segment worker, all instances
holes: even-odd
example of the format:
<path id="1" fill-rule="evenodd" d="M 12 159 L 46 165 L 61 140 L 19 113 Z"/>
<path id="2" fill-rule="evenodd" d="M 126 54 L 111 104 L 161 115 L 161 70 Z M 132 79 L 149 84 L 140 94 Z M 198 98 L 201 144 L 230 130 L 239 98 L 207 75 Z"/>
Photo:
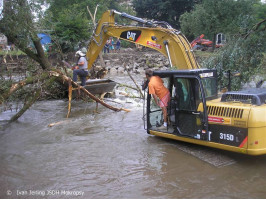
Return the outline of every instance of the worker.
<path id="1" fill-rule="evenodd" d="M 121 47 L 121 43 L 119 39 L 120 38 L 117 38 L 116 42 L 116 46 L 115 50 L 116 48 L 116 53 L 118 53 L 119 52 Z"/>
<path id="2" fill-rule="evenodd" d="M 87 62 L 87 60 L 84 53 L 82 51 L 78 51 L 75 53 L 75 57 L 79 57 L 78 58 L 77 68 L 76 66 L 73 70 L 73 81 L 76 82 L 77 82 L 77 76 L 79 76 L 81 80 L 81 86 L 85 86 L 86 82 L 86 79 L 88 75 Z"/>
<path id="3" fill-rule="evenodd" d="M 146 69 L 145 72 L 146 78 L 147 78 L 149 82 L 148 84 L 149 94 L 151 94 L 152 95 L 154 99 L 156 104 L 162 109 L 163 115 L 163 120 L 164 122 L 162 126 L 158 127 L 158 129 L 162 130 L 167 129 L 167 110 L 168 104 L 170 100 L 170 93 L 168 89 L 164 86 L 163 81 L 159 76 L 153 76 L 153 71 L 150 69 Z"/>

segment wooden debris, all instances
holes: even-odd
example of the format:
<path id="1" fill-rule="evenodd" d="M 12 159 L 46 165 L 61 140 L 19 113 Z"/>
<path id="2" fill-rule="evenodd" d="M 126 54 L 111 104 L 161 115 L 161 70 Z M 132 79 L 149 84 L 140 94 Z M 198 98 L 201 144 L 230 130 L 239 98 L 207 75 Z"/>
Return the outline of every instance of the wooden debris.
<path id="1" fill-rule="evenodd" d="M 68 108 L 67 118 L 68 118 L 71 110 L 71 106 L 72 94 L 72 87 L 71 80 L 69 77 L 68 83 L 69 85 L 69 89 L 68 87 L 69 91 L 68 95 L 69 99 Z"/>
<path id="2" fill-rule="evenodd" d="M 124 62 L 124 67 L 127 72 L 129 76 L 132 80 L 136 86 L 142 98 L 144 99 L 144 96 L 141 89 L 138 85 L 134 79 L 131 75 L 129 71 L 126 67 L 125 63 Z"/>
<path id="3" fill-rule="evenodd" d="M 117 108 L 110 105 L 106 103 L 102 100 L 98 98 L 83 87 L 79 85 L 70 78 L 59 71 L 48 71 L 41 75 L 41 77 L 29 77 L 26 79 L 17 83 L 13 84 L 7 92 L 2 95 L 0 95 L 0 105 L 6 101 L 13 93 L 29 84 L 33 84 L 39 82 L 45 82 L 43 83 L 41 88 L 38 88 L 32 96 L 28 95 L 28 101 L 24 104 L 23 108 L 10 119 L 9 123 L 15 121 L 27 111 L 38 99 L 41 96 L 42 92 L 42 87 L 48 87 L 56 81 L 61 83 L 62 84 L 68 83 L 69 92 L 69 96 L 68 109 L 67 118 L 69 117 L 71 110 L 72 91 L 75 89 L 78 89 L 80 93 L 84 93 L 83 94 L 96 102 L 97 102 L 97 108 L 99 103 L 106 107 L 116 112 L 121 111 L 129 112 L 130 110 L 122 108 Z"/>
<path id="4" fill-rule="evenodd" d="M 64 120 L 66 121 L 62 121 L 49 124 L 48 127 L 52 127 L 56 125 L 59 125 L 70 121 L 68 120 Z"/>

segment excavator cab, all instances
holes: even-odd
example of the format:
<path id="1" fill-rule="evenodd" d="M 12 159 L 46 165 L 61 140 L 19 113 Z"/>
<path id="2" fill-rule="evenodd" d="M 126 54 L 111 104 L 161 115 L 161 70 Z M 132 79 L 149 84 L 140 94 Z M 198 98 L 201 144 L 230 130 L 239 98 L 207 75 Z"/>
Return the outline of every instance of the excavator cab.
<path id="1" fill-rule="evenodd" d="M 171 95 L 171 99 L 168 106 L 168 128 L 163 132 L 175 135 L 194 138 L 202 140 L 209 140 L 210 134 L 211 134 L 208 130 L 208 118 L 206 100 L 217 97 L 217 75 L 216 70 L 204 69 L 199 69 L 195 70 L 183 70 L 155 71 L 153 75 L 161 77 L 164 81 L 165 86 L 169 89 Z M 162 132 L 157 129 L 162 123 L 163 119 L 161 109 L 157 107 L 151 95 L 148 95 L 147 100 L 147 130 L 149 134 L 151 131 Z"/>

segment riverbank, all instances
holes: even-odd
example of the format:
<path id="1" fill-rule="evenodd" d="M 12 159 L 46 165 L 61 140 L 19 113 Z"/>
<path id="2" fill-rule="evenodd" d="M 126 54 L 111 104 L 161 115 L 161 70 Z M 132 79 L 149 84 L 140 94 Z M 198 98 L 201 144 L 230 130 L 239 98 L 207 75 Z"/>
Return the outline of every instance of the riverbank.
<path id="1" fill-rule="evenodd" d="M 93 67 L 94 74 L 94 78 L 97 77 L 97 73 L 102 72 L 98 77 L 102 77 L 108 71 L 114 71 L 120 73 L 127 73 L 124 66 L 133 74 L 143 74 L 146 68 L 151 68 L 157 70 L 164 70 L 169 69 L 169 62 L 167 58 L 158 52 L 152 49 L 144 48 L 141 50 L 134 48 L 122 48 L 120 52 L 114 53 L 109 53 L 103 54 L 104 61 L 106 66 L 106 72 L 102 73 L 105 69 L 101 66 L 99 58 L 97 59 Z M 0 74 L 5 74 L 5 76 L 10 78 L 14 77 L 18 74 L 23 77 L 26 77 L 27 71 L 32 70 L 37 70 L 36 66 L 24 55 L 19 54 L 15 55 L 14 53 L 4 57 L 0 55 Z M 263 88 L 266 88 L 266 74 L 263 72 L 252 77 L 248 83 L 243 83 L 241 88 L 246 88 L 250 87 L 253 88 L 259 85 Z M 206 59 L 214 53 L 206 51 L 194 51 L 196 58 L 203 68 L 202 62 Z M 64 64 L 61 61 L 60 56 L 56 54 L 49 55 L 49 60 L 54 67 L 58 68 Z M 71 64 L 76 63 L 76 59 L 74 53 L 69 53 L 65 56 L 65 60 Z M 264 57 L 265 69 L 266 71 L 266 54 Z"/>

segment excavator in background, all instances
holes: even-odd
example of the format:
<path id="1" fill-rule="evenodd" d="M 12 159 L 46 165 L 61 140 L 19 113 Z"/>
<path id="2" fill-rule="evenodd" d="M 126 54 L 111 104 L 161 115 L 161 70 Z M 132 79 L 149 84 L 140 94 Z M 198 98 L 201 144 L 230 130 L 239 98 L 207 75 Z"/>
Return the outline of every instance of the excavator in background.
<path id="1" fill-rule="evenodd" d="M 145 126 L 148 134 L 220 149 L 251 155 L 259 155 L 266 154 L 266 91 L 262 89 L 251 89 L 243 91 L 232 91 L 222 94 L 221 98 L 218 98 L 217 85 L 217 74 L 216 69 L 207 69 L 201 68 L 195 57 L 190 44 L 184 35 L 179 31 L 171 27 L 167 22 L 157 21 L 150 21 L 113 10 L 108 10 L 103 15 L 96 26 L 89 44 L 86 56 L 88 60 L 88 69 L 90 69 L 103 47 L 109 37 L 115 37 L 156 50 L 166 56 L 169 60 L 170 65 L 169 70 L 159 71 L 154 71 L 154 75 L 162 78 L 171 95 L 171 99 L 168 108 L 169 126 L 163 131 L 158 129 L 162 122 L 162 114 L 161 109 L 157 107 L 150 94 L 145 100 L 146 113 L 144 113 L 145 118 Z M 120 25 L 115 22 L 115 15 L 135 21 L 139 25 Z"/>
<path id="2" fill-rule="evenodd" d="M 204 35 L 205 34 L 202 34 L 199 36 L 191 42 L 191 46 L 193 50 L 206 50 L 211 47 L 212 47 L 213 43 L 212 41 L 207 39 L 203 39 Z M 219 48 L 223 46 L 224 45 L 226 41 L 225 36 L 221 33 L 220 33 L 216 35 L 216 41 L 215 48 Z"/>

